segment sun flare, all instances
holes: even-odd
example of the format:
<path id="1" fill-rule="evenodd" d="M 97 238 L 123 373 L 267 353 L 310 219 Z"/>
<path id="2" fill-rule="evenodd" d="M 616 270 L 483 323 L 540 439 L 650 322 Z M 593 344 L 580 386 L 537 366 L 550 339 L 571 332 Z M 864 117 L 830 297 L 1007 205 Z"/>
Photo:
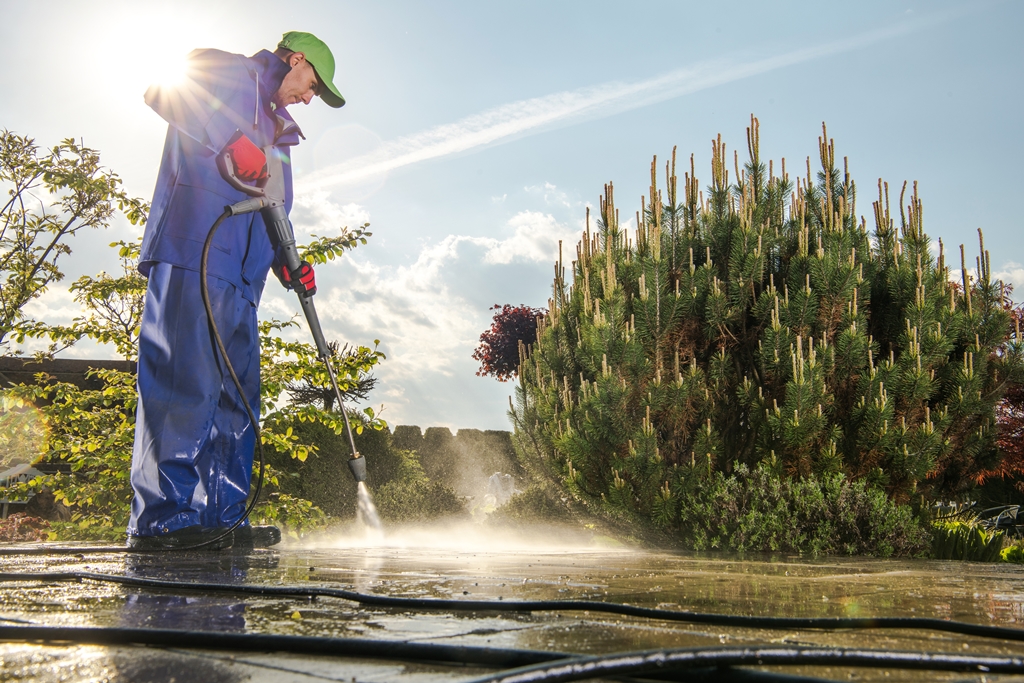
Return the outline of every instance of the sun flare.
<path id="1" fill-rule="evenodd" d="M 102 28 L 105 37 L 99 41 L 110 48 L 93 53 L 99 67 L 94 73 L 107 75 L 133 93 L 140 93 L 154 85 L 166 87 L 174 86 L 184 78 L 186 70 L 186 57 L 191 50 L 203 46 L 204 41 L 181 17 L 170 13 L 140 6 L 113 21 L 104 24 Z M 141 29 L 144 27 L 160 27 L 155 31 Z"/>
<path id="2" fill-rule="evenodd" d="M 176 86 L 184 79 L 186 68 L 186 62 L 184 54 L 164 53 L 153 55 L 152 61 L 147 65 L 142 74 L 142 82 L 148 85 L 158 85 L 166 88 Z"/>

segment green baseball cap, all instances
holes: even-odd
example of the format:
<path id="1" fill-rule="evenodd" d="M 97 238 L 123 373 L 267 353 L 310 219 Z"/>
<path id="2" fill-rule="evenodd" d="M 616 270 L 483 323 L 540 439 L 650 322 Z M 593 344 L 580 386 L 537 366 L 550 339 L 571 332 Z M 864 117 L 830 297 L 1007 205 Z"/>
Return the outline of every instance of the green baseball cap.
<path id="1" fill-rule="evenodd" d="M 333 81 L 335 70 L 335 62 L 332 52 L 325 43 L 310 33 L 292 31 L 284 34 L 277 47 L 304 54 L 307 60 L 314 68 L 323 86 L 319 95 L 324 102 L 334 108 L 339 108 L 345 105 L 345 100 L 339 92 Z"/>

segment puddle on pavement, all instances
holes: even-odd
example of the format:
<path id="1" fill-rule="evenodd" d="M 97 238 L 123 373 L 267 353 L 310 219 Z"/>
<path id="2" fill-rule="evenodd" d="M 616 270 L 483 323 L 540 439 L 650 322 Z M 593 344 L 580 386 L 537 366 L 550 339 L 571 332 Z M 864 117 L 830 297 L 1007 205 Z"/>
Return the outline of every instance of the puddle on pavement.
<path id="1" fill-rule="evenodd" d="M 186 581 L 314 585 L 405 597 L 486 600 L 587 599 L 673 609 L 730 614 L 816 617 L 920 616 L 1012 627 L 1024 619 L 1024 569 L 1014 565 L 861 558 L 739 557 L 645 551 L 620 545 L 602 545 L 577 532 L 540 529 L 505 535 L 477 528 L 393 533 L 373 544 L 360 535 L 317 539 L 313 542 L 244 554 L 25 556 L 0 558 L 3 572 L 80 570 Z M 808 630 L 767 631 L 650 620 L 584 612 L 476 613 L 368 608 L 334 598 L 307 599 L 143 590 L 102 583 L 46 584 L 26 582 L 5 585 L 0 594 L 0 618 L 50 625 L 125 626 L 365 638 L 571 652 L 592 654 L 653 648 L 783 643 L 983 654 L 1023 654 L 1021 644 L 922 631 L 892 630 L 827 632 Z M 167 680 L 159 672 L 195 670 L 194 680 L 331 680 L 456 681 L 481 673 L 477 670 L 265 654 L 236 655 L 141 648 L 56 647 L 12 644 L 0 647 L 0 680 L 35 672 L 25 680 Z M 974 680 L 978 675 L 821 668 L 785 671 L 848 680 Z M 165 667 L 144 667 L 157 653 L 170 663 Z"/>

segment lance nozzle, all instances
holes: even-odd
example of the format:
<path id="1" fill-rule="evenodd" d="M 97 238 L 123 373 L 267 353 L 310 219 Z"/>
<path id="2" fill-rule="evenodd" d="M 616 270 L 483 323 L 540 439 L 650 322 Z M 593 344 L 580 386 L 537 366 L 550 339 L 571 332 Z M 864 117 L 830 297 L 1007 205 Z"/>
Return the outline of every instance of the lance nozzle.
<path id="1" fill-rule="evenodd" d="M 356 452 L 348 461 L 348 465 L 354 477 L 357 482 L 365 482 L 366 476 L 366 463 L 365 458 L 361 456 L 358 452 Z"/>

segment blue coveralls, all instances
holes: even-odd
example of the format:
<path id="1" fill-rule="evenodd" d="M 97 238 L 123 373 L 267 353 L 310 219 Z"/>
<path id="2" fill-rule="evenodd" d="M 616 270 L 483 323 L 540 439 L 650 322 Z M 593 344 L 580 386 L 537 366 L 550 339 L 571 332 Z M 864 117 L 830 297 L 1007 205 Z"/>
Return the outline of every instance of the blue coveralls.
<path id="1" fill-rule="evenodd" d="M 258 146 L 275 145 L 284 162 L 287 207 L 290 211 L 292 196 L 289 147 L 298 144 L 302 132 L 283 108 L 273 109 L 270 101 L 290 67 L 268 50 L 249 57 L 213 50 L 191 52 L 185 83 L 174 88 L 150 88 L 145 101 L 170 124 L 142 248 L 139 269 L 149 279 L 139 343 L 138 401 L 131 478 L 134 496 L 127 534 L 134 536 L 159 535 L 196 525 L 209 528 L 230 526 L 242 516 L 249 491 L 255 443 L 254 432 L 237 392 L 216 350 L 200 294 L 199 270 L 203 244 L 210 228 L 225 206 L 247 198 L 222 180 L 215 163 L 216 155 L 239 129 Z M 259 346 L 256 311 L 269 269 L 277 262 L 259 213 L 229 217 L 219 227 L 208 258 L 209 292 L 217 324 L 251 407 L 259 415 Z"/>

